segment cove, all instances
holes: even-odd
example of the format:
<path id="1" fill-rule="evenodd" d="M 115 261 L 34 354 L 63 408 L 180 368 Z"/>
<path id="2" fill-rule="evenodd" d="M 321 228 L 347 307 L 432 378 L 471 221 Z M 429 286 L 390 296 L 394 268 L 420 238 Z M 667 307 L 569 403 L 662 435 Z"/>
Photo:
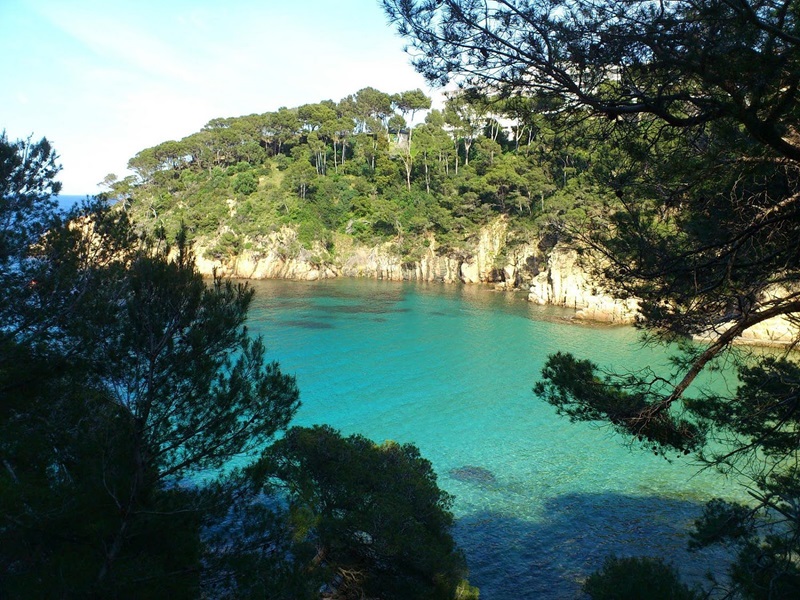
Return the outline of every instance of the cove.
<path id="1" fill-rule="evenodd" d="M 666 374 L 669 366 L 663 349 L 642 347 L 634 328 L 565 324 L 566 310 L 529 305 L 520 294 L 496 293 L 484 287 L 339 279 L 316 282 L 252 281 L 256 294 L 247 324 L 253 333 L 264 335 L 270 358 L 279 361 L 284 372 L 296 375 L 303 403 L 293 425 L 329 424 L 346 434 L 361 433 L 379 442 L 389 439 L 416 444 L 437 470 L 439 485 L 455 496 L 456 538 L 467 557 L 471 582 L 486 600 L 573 598 L 578 594 L 581 580 L 601 565 L 607 554 L 668 557 L 687 578 L 699 581 L 707 570 L 719 570 L 726 557 L 718 550 L 687 553 L 687 528 L 698 515 L 704 502 L 714 497 L 738 498 L 738 488 L 712 471 L 702 471 L 688 459 L 667 460 L 629 445 L 607 427 L 569 423 L 530 391 L 548 354 L 564 350 L 608 367 L 634 369 L 649 367 Z"/>

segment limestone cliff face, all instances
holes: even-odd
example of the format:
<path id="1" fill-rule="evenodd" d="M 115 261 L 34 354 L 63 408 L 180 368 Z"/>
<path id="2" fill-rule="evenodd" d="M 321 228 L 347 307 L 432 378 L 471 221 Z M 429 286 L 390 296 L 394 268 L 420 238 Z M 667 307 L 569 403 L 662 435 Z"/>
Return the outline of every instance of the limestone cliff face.
<path id="1" fill-rule="evenodd" d="M 511 289 L 527 283 L 532 274 L 531 267 L 536 264 L 535 246 L 516 243 L 512 251 L 508 249 L 508 221 L 500 217 L 482 229 L 473 241 L 463 250 L 441 253 L 435 238 L 431 237 L 421 257 L 413 262 L 403 261 L 390 243 L 369 247 L 355 244 L 349 239 L 336 244 L 335 255 L 331 255 L 321 244 L 315 243 L 310 250 L 298 243 L 297 234 L 291 227 L 285 227 L 261 239 L 258 244 L 251 244 L 255 249 L 246 250 L 234 257 L 223 259 L 210 259 L 205 256 L 206 247 L 196 246 L 197 266 L 201 273 L 209 275 L 215 270 L 220 274 L 231 277 L 257 279 L 280 278 L 302 280 L 314 280 L 341 276 L 362 277 L 399 281 L 404 280 L 476 283 L 495 283 Z"/>
<path id="2" fill-rule="evenodd" d="M 619 324 L 631 323 L 635 320 L 638 308 L 636 299 L 619 300 L 601 292 L 587 271 L 582 265 L 577 251 L 556 246 L 550 253 L 546 265 L 546 269 L 538 274 L 531 283 L 528 300 L 538 304 L 547 304 L 575 308 L 577 312 L 573 318 Z"/>
<path id="3" fill-rule="evenodd" d="M 259 243 L 256 249 L 245 250 L 236 256 L 225 259 L 210 259 L 205 256 L 205 247 L 201 245 L 195 247 L 197 269 L 204 275 L 209 275 L 216 270 L 218 274 L 228 277 L 248 279 L 282 279 L 315 280 L 339 276 L 334 268 L 321 258 L 327 253 L 320 243 L 309 250 L 297 244 L 297 234 L 293 229 L 284 227 L 279 231 L 272 233 Z"/>
<path id="4" fill-rule="evenodd" d="M 755 325 L 744 331 L 740 337 L 736 339 L 734 343 L 739 343 L 748 345 L 784 347 L 794 344 L 800 335 L 800 329 L 785 317 L 775 317 Z M 703 335 L 694 336 L 698 341 L 709 342 L 713 340 L 727 328 L 722 327 Z"/>
<path id="5" fill-rule="evenodd" d="M 625 324 L 634 322 L 638 312 L 638 303 L 637 299 L 619 300 L 601 292 L 579 259 L 578 252 L 557 246 L 549 254 L 546 264 L 546 269 L 532 279 L 528 298 L 531 302 L 575 308 L 576 312 L 573 318 L 599 322 Z M 800 336 L 799 328 L 785 317 L 776 317 L 758 324 L 746 330 L 737 342 L 746 344 L 784 346 L 791 344 Z M 711 341 L 725 329 L 724 327 L 696 337 L 701 341 Z M 776 289 L 766 295 L 764 300 L 770 300 L 770 295 L 786 295 L 787 291 Z"/>
<path id="6" fill-rule="evenodd" d="M 370 247 L 354 244 L 351 239 L 337 241 L 335 254 L 331 255 L 322 244 L 315 243 L 310 250 L 299 244 L 296 232 L 288 226 L 270 234 L 237 256 L 224 260 L 213 260 L 204 257 L 205 247 L 196 246 L 197 266 L 201 273 L 210 275 L 214 269 L 221 275 L 238 278 L 314 280 L 344 276 L 391 280 L 432 281 L 494 284 L 497 289 L 529 288 L 528 300 L 535 303 L 561 306 L 575 309 L 574 319 L 626 325 L 635 321 L 638 311 L 637 299 L 619 300 L 601 292 L 575 250 L 559 246 L 552 248 L 543 264 L 537 246 L 514 238 L 509 234 L 507 219 L 498 218 L 482 229 L 471 243 L 458 252 L 441 252 L 432 236 L 422 255 L 414 262 L 404 262 L 390 242 Z M 786 319 L 775 318 L 753 327 L 743 335 L 741 341 L 748 343 L 786 345 L 797 337 L 798 329 Z"/>
<path id="7" fill-rule="evenodd" d="M 752 327 L 747 330 L 742 334 L 741 339 L 742 343 L 770 346 L 787 346 L 795 343 L 800 335 L 797 325 L 793 323 L 784 317 L 774 317 Z"/>
<path id="8" fill-rule="evenodd" d="M 479 234 L 476 246 L 472 254 L 463 261 L 460 266 L 460 279 L 466 283 L 482 283 L 500 281 L 500 276 L 496 268 L 496 260 L 506 245 L 508 230 L 508 222 L 503 219 L 498 219 L 482 229 Z"/>
<path id="9" fill-rule="evenodd" d="M 763 346 L 788 346 L 794 344 L 800 337 L 800 326 L 785 316 L 778 316 L 761 322 L 744 331 L 738 341 L 745 344 L 751 344 Z M 765 303 L 788 296 L 792 290 L 776 286 L 765 293 L 760 300 Z M 725 324 L 710 331 L 705 335 L 697 335 L 697 339 L 704 341 L 712 340 L 725 331 L 730 324 Z"/>

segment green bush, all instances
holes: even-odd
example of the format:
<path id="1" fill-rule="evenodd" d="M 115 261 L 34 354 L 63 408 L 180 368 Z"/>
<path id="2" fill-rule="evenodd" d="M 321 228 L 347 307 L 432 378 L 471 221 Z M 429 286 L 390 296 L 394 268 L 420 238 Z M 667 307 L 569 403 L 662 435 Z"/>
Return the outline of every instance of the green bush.
<path id="1" fill-rule="evenodd" d="M 681 581 L 676 570 L 671 566 L 658 559 L 646 557 L 630 557 L 626 558 L 608 557 L 600 570 L 589 576 L 583 585 L 583 590 L 594 600 L 699 600 L 705 596 L 698 590 L 692 589 Z"/>
<path id="2" fill-rule="evenodd" d="M 248 196 L 256 191 L 258 187 L 258 183 L 256 178 L 252 172 L 246 171 L 237 174 L 234 180 L 233 187 L 234 192 L 244 196 Z"/>

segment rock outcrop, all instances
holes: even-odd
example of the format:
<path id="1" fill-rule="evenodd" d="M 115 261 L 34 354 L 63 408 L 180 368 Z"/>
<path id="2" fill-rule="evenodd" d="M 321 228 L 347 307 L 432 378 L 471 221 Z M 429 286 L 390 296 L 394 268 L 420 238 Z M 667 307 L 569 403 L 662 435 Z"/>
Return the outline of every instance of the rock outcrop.
<path id="1" fill-rule="evenodd" d="M 634 322 L 638 313 L 638 303 L 637 299 L 619 300 L 601 291 L 576 251 L 556 246 L 549 254 L 545 269 L 532 279 L 528 298 L 530 302 L 568 307 L 576 310 L 574 319 L 617 324 L 628 324 Z M 786 317 L 775 317 L 758 324 L 748 329 L 737 339 L 737 343 L 771 346 L 786 346 L 792 344 L 800 335 L 800 329 Z M 700 341 L 713 341 L 725 328 L 695 337 Z M 784 295 L 789 292 L 775 289 L 771 294 Z"/>
<path id="2" fill-rule="evenodd" d="M 441 252 L 432 236 L 420 257 L 413 261 L 403 261 L 390 242 L 370 247 L 354 243 L 351 237 L 337 241 L 334 255 L 317 242 L 309 249 L 299 243 L 295 229 L 285 227 L 249 244 L 250 248 L 226 260 L 206 258 L 204 246 L 195 247 L 199 272 L 209 275 L 214 271 L 225 276 L 250 279 L 290 279 L 311 281 L 342 276 L 371 278 L 398 281 L 432 281 L 494 284 L 496 289 L 510 290 L 529 287 L 528 300 L 535 303 L 560 306 L 575 309 L 573 319 L 617 324 L 629 324 L 635 321 L 638 311 L 637 299 L 619 300 L 602 291 L 585 266 L 585 261 L 575 250 L 557 245 L 550 250 L 543 265 L 536 245 L 514 238 L 509 232 L 507 219 L 499 218 L 482 228 L 465 250 Z M 798 328 L 785 318 L 774 318 L 750 329 L 740 338 L 743 343 L 774 345 L 789 345 L 798 335 Z M 704 339 L 715 337 L 711 334 Z"/>
<path id="3" fill-rule="evenodd" d="M 765 346 L 777 346 L 782 347 L 794 344 L 800 337 L 800 329 L 797 324 L 785 316 L 777 316 L 758 323 L 745 330 L 737 341 L 746 344 Z M 792 292 L 782 287 L 776 286 L 764 294 L 760 300 L 767 303 L 787 296 Z M 724 325 L 704 335 L 695 336 L 698 340 L 709 341 L 715 338 L 728 327 Z"/>
<path id="4" fill-rule="evenodd" d="M 247 279 L 279 279 L 314 280 L 337 277 L 339 272 L 323 258 L 327 252 L 321 244 L 315 243 L 311 251 L 298 244 L 296 231 L 286 226 L 280 230 L 272 233 L 255 245 L 256 249 L 246 249 L 239 254 L 225 259 L 213 259 L 206 256 L 206 248 L 201 245 L 195 247 L 197 269 L 204 275 L 210 275 L 215 271 L 222 276 Z"/>
<path id="5" fill-rule="evenodd" d="M 480 231 L 474 251 L 460 264 L 460 279 L 465 283 L 482 283 L 499 281 L 500 277 L 496 264 L 497 259 L 505 247 L 508 233 L 508 222 L 504 219 L 498 219 Z"/>
<path id="6" fill-rule="evenodd" d="M 209 275 L 215 270 L 222 275 L 239 278 L 260 279 L 279 278 L 301 280 L 313 280 L 343 276 L 391 280 L 432 281 L 474 283 L 494 283 L 511 290 L 528 283 L 537 263 L 535 246 L 527 244 L 516 244 L 511 252 L 508 248 L 508 220 L 499 217 L 480 231 L 471 245 L 460 251 L 440 252 L 435 237 L 429 238 L 427 247 L 417 260 L 404 262 L 389 242 L 373 246 L 357 245 L 349 237 L 336 244 L 336 252 L 333 256 L 319 243 L 314 243 L 310 250 L 299 244 L 295 229 L 285 227 L 255 242 L 250 240 L 250 248 L 235 256 L 214 259 L 206 256 L 207 248 L 201 245 L 196 247 L 197 265 L 201 273 Z"/>
<path id="7" fill-rule="evenodd" d="M 582 264 L 577 251 L 556 246 L 550 253 L 546 265 L 546 269 L 538 274 L 531 283 L 528 300 L 538 304 L 547 304 L 573 308 L 577 311 L 573 318 L 618 324 L 628 324 L 634 322 L 638 311 L 638 302 L 634 299 L 620 300 L 602 292 Z"/>
<path id="8" fill-rule="evenodd" d="M 762 346 L 769 346 L 784 347 L 793 344 L 800 336 L 800 332 L 797 326 L 784 317 L 774 317 L 753 326 L 744 331 L 736 341 L 738 343 Z M 724 332 L 724 328 L 715 333 L 695 336 L 696 340 L 705 342 L 712 341 L 720 333 Z"/>

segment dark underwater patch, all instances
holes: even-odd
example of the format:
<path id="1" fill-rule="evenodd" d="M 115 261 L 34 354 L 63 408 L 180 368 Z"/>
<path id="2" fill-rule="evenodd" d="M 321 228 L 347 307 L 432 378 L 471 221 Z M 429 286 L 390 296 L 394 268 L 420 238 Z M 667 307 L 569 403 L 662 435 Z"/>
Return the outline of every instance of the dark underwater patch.
<path id="1" fill-rule="evenodd" d="M 449 470 L 449 475 L 455 479 L 463 482 L 483 484 L 493 484 L 497 482 L 495 475 L 489 470 L 481 466 L 468 465 L 456 468 Z"/>
<path id="2" fill-rule="evenodd" d="M 291 320 L 287 321 L 282 321 L 281 324 L 288 327 L 294 327 L 308 329 L 330 329 L 334 328 L 334 325 L 324 322 L 319 321 L 299 320 Z"/>
<path id="3" fill-rule="evenodd" d="M 345 305 L 323 306 L 314 307 L 316 311 L 323 312 L 345 314 L 379 314 L 402 313 L 409 312 L 409 308 L 396 308 L 388 306 L 360 304 L 358 305 Z"/>

